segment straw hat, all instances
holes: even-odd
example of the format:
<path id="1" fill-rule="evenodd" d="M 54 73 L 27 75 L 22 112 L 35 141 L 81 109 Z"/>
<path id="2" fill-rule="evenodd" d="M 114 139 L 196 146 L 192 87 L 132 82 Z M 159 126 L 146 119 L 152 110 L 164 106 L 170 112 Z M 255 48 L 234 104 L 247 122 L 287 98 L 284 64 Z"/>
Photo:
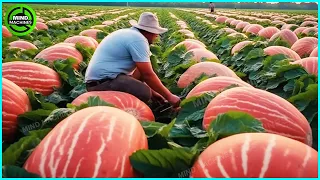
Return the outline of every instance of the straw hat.
<path id="1" fill-rule="evenodd" d="M 157 16 L 150 12 L 145 12 L 141 14 L 138 22 L 135 20 L 130 20 L 129 23 L 134 27 L 147 31 L 151 33 L 157 34 L 161 34 L 167 32 L 168 30 L 169 29 L 160 27 L 159 22 Z"/>

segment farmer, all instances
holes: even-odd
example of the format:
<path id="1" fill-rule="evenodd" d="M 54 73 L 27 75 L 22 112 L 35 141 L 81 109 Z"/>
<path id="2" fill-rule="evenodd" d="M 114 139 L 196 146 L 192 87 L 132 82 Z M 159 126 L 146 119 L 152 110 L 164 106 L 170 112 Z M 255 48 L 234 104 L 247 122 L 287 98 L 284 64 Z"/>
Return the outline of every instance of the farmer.
<path id="1" fill-rule="evenodd" d="M 147 104 L 152 99 L 160 100 L 160 102 L 167 101 L 174 107 L 178 107 L 180 103 L 180 98 L 169 91 L 161 82 L 153 70 L 150 60 L 151 51 L 150 50 L 149 45 L 153 43 L 159 34 L 165 33 L 168 29 L 160 27 L 157 16 L 149 12 L 145 12 L 140 15 L 139 21 L 131 20 L 129 22 L 132 26 L 131 28 L 116 30 L 103 39 L 94 53 L 86 71 L 85 80 L 87 91 L 119 91 L 131 94 Z"/>
<path id="2" fill-rule="evenodd" d="M 215 6 L 211 1 L 209 4 L 210 12 L 213 13 L 214 13 L 214 10 Z"/>

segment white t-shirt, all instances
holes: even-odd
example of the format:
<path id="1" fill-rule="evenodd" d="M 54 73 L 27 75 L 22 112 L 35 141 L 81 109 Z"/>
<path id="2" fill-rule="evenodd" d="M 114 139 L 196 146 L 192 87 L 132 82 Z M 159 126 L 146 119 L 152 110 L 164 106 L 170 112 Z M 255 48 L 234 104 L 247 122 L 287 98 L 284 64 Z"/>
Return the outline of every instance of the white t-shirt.
<path id="1" fill-rule="evenodd" d="M 150 62 L 150 56 L 151 54 L 148 41 L 136 28 L 132 27 L 127 29 L 121 29 L 113 32 L 103 39 L 94 53 L 90 61 L 86 71 L 85 78 L 85 82 L 92 80 L 100 80 L 106 78 L 116 78 L 118 74 L 122 73 L 126 74 L 130 74 L 136 67 L 135 62 Z"/>

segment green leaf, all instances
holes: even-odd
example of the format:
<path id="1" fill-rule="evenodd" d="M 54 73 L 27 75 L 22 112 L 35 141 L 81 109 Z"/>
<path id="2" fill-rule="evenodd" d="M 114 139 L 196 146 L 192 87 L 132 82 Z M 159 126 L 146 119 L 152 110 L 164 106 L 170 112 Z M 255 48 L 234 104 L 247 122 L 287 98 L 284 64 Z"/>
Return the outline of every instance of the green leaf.
<path id="1" fill-rule="evenodd" d="M 147 178 L 150 177 L 154 178 L 167 177 L 172 177 L 170 178 L 179 177 L 189 177 L 190 170 L 198 154 L 191 152 L 181 148 L 176 148 L 172 149 L 152 150 L 139 150 L 130 156 L 130 162 L 134 169 L 143 174 L 143 177 Z"/>
<path id="2" fill-rule="evenodd" d="M 87 84 L 84 83 L 80 84 L 74 87 L 68 94 L 70 97 L 70 98 L 74 99 L 81 95 L 82 94 L 87 92 L 86 85 Z"/>
<path id="3" fill-rule="evenodd" d="M 109 33 L 103 32 L 98 32 L 97 35 L 97 39 L 104 39 L 108 34 Z"/>
<path id="4" fill-rule="evenodd" d="M 48 110 L 53 110 L 59 108 L 53 103 L 47 102 L 47 97 L 45 97 L 39 93 L 35 91 L 30 89 L 26 89 L 26 92 L 28 96 L 33 110 L 41 109 Z"/>
<path id="5" fill-rule="evenodd" d="M 67 108 L 70 108 L 75 110 L 78 111 L 85 108 L 89 107 L 98 106 L 105 106 L 116 107 L 116 106 L 110 103 L 106 102 L 103 100 L 101 100 L 99 96 L 90 96 L 87 101 L 88 102 L 83 103 L 78 106 L 71 104 L 67 104 Z"/>
<path id="6" fill-rule="evenodd" d="M 289 98 L 288 101 L 295 105 L 299 111 L 307 111 L 309 115 L 308 116 L 308 121 L 311 122 L 317 112 L 316 108 L 311 107 L 313 106 L 309 106 L 309 103 L 313 102 L 311 101 L 318 102 L 318 84 L 311 84 L 305 89 L 307 90 Z"/>
<path id="7" fill-rule="evenodd" d="M 177 117 L 176 123 L 180 123 L 186 120 L 190 120 L 191 119 L 195 121 L 199 120 L 203 118 L 204 110 L 210 102 L 215 96 L 215 95 L 216 94 L 207 92 L 207 93 L 202 94 L 202 95 L 189 98 L 181 102 L 181 109 Z"/>
<path id="8" fill-rule="evenodd" d="M 284 77 L 288 80 L 292 79 L 297 78 L 307 73 L 306 72 L 305 70 L 301 68 L 296 68 L 298 69 L 292 69 L 284 73 Z"/>
<path id="9" fill-rule="evenodd" d="M 48 117 L 52 111 L 53 110 L 49 110 L 40 109 L 33 111 L 31 111 L 27 112 L 18 116 L 18 125 L 20 132 L 21 132 L 25 135 L 28 135 L 30 131 L 36 130 L 41 128 L 42 124 L 44 119 Z"/>
<path id="10" fill-rule="evenodd" d="M 71 101 L 70 97 L 63 94 L 64 93 L 60 91 L 56 91 L 54 92 L 48 96 L 46 97 L 46 101 L 47 101 L 54 104 L 64 103 L 69 102 Z"/>
<path id="11" fill-rule="evenodd" d="M 9 165 L 5 166 L 3 166 L 2 173 L 2 177 L 5 178 L 42 178 L 39 175 L 29 172 L 26 170 L 20 167 Z"/>
<path id="12" fill-rule="evenodd" d="M 224 138 L 233 135 L 242 133 L 257 132 L 265 132 L 261 122 L 250 115 L 246 113 L 238 111 L 230 111 L 228 112 L 223 114 L 219 114 L 216 119 L 211 122 L 208 131 L 209 137 L 210 137 L 212 141 L 210 142 L 214 142 L 218 139 Z"/>
<path id="13" fill-rule="evenodd" d="M 170 131 L 173 127 L 175 123 L 176 119 L 175 119 L 172 121 L 167 125 L 163 126 L 158 129 L 158 133 L 164 137 L 166 137 L 166 139 L 169 135 Z"/>
<path id="14" fill-rule="evenodd" d="M 139 121 L 141 124 L 144 130 L 146 135 L 148 136 L 146 137 L 151 137 L 155 135 L 159 130 L 160 129 L 161 129 L 167 126 L 166 124 L 157 122 L 145 121 Z"/>
<path id="15" fill-rule="evenodd" d="M 3 158 L 3 165 L 15 165 L 22 166 L 31 152 L 40 142 L 51 130 L 51 128 L 47 129 L 44 129 L 35 131 L 31 131 L 29 135 L 20 139 L 19 141 L 12 144 L 6 149 L 2 156 Z"/>
<path id="16" fill-rule="evenodd" d="M 58 108 L 60 109 L 53 110 L 47 118 L 43 121 L 42 128 L 54 128 L 58 123 L 66 118 L 70 115 L 74 113 L 75 112 L 74 109 L 68 108 Z"/>
<path id="17" fill-rule="evenodd" d="M 83 75 L 76 70 L 74 69 L 73 64 L 77 62 L 76 60 L 72 58 L 69 58 L 65 60 L 58 60 L 54 61 L 53 65 L 55 70 L 57 71 L 62 79 L 71 86 L 74 87 L 78 85 L 83 83 L 84 79 Z"/>
<path id="18" fill-rule="evenodd" d="M 264 56 L 264 52 L 262 48 L 257 48 L 252 50 L 251 50 L 246 57 L 246 60 L 254 59 L 260 57 Z"/>
<path id="19" fill-rule="evenodd" d="M 168 140 L 166 138 L 159 134 L 157 134 L 153 135 L 154 136 L 148 138 L 148 149 L 153 150 L 158 150 L 167 148 L 168 149 L 170 148 L 168 142 Z"/>

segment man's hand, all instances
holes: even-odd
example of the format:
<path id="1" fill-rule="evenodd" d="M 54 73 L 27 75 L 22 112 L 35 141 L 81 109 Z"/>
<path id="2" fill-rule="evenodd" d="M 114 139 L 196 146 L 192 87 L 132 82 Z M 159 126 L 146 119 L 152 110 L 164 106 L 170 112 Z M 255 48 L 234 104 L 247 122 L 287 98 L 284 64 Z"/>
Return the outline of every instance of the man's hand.
<path id="1" fill-rule="evenodd" d="M 145 82 L 151 89 L 155 90 L 171 104 L 172 104 L 173 107 L 178 107 L 180 104 L 180 98 L 177 96 L 173 94 L 163 85 L 161 81 L 157 76 L 153 70 L 150 62 L 136 62 L 136 64 L 137 68 L 141 75 L 141 80 Z"/>
<path id="2" fill-rule="evenodd" d="M 161 103 L 164 103 L 168 101 L 161 95 L 153 90 L 152 91 L 152 99 L 153 99 Z"/>
<path id="3" fill-rule="evenodd" d="M 172 104 L 172 105 L 174 108 L 179 107 L 181 101 L 179 97 L 173 94 L 167 99 L 170 104 Z"/>

